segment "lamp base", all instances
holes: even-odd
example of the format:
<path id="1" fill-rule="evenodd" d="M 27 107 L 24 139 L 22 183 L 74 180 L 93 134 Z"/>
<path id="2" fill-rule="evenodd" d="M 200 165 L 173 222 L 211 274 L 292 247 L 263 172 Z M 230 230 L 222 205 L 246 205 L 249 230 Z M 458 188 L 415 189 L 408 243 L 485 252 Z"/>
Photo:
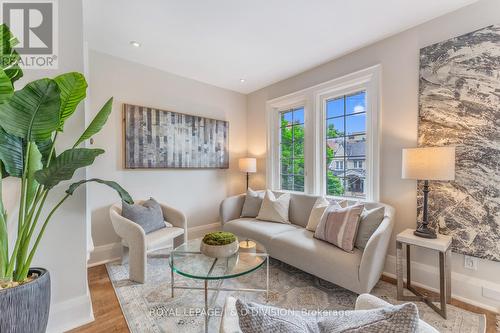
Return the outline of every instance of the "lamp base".
<path id="1" fill-rule="evenodd" d="M 437 237 L 436 232 L 433 230 L 429 228 L 427 224 L 420 223 L 418 227 L 414 232 L 414 235 L 419 237 L 431 239 L 436 239 Z"/>

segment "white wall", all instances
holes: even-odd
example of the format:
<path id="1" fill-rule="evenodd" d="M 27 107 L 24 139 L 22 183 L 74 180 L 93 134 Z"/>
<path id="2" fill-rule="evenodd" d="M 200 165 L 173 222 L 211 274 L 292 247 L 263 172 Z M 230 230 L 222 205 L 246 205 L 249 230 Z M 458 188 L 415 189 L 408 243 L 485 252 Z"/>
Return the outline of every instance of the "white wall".
<path id="1" fill-rule="evenodd" d="M 86 253 L 87 244 L 85 207 L 86 203 L 86 190 L 82 187 L 62 205 L 48 226 L 32 265 L 48 269 L 51 276 L 51 309 L 48 328 L 48 332 L 61 332 L 83 324 L 94 319 L 87 284 Z M 74 71 L 83 72 L 83 53 L 82 4 L 81 0 L 66 0 L 58 2 L 59 10 L 59 70 L 25 70 L 23 78 L 16 83 L 16 89 L 20 89 L 28 82 L 45 77 L 53 77 L 65 72 Z M 66 123 L 64 133 L 59 136 L 56 150 L 61 152 L 74 142 L 84 129 L 84 109 L 82 105 Z M 9 217 L 9 224 L 10 230 L 17 230 L 17 217 L 19 194 L 19 183 L 17 179 L 6 178 L 3 192 Z M 52 190 L 46 205 L 49 210 L 60 200 L 70 182 L 66 182 Z M 81 170 L 75 175 L 75 179 L 85 178 L 85 171 Z"/>
<path id="2" fill-rule="evenodd" d="M 114 96 L 113 110 L 107 124 L 95 138 L 94 146 L 103 148 L 107 151 L 88 171 L 88 176 L 114 180 L 121 184 L 135 199 L 152 197 L 180 209 L 186 214 L 189 228 L 218 222 L 218 205 L 228 195 L 244 191 L 244 175 L 237 170 L 237 159 L 246 155 L 246 96 L 241 94 L 181 77 L 91 50 L 89 54 L 90 82 L 90 114 L 95 114 L 109 97 Z M 229 121 L 229 136 L 230 166 L 229 170 L 206 169 L 202 170 L 185 169 L 139 170 L 124 170 L 123 165 L 122 103 L 128 103 L 220 119 Z M 90 264 L 119 256 L 118 237 L 114 232 L 108 215 L 109 207 L 120 199 L 110 190 L 93 184 L 89 186 L 88 204 L 92 213 L 92 233 L 95 249 L 91 257 Z"/>
<path id="3" fill-rule="evenodd" d="M 265 106 L 266 101 L 284 95 L 378 64 L 382 64 L 381 157 L 380 174 L 381 201 L 393 205 L 397 210 L 395 234 L 405 229 L 415 227 L 416 215 L 416 182 L 401 179 L 401 148 L 417 146 L 418 92 L 419 48 L 493 24 L 500 23 L 500 0 L 482 0 L 477 3 L 431 21 L 356 51 L 298 75 L 274 84 L 248 95 L 247 104 L 248 138 L 248 153 L 259 158 L 258 168 L 259 174 L 253 178 L 252 185 L 257 188 L 265 188 L 266 125 Z M 455 297 L 460 297 L 492 309 L 500 310 L 500 300 L 492 300 L 482 296 L 481 286 L 487 286 L 500 291 L 500 263 L 479 259 L 478 271 L 472 271 L 463 269 L 463 255 L 453 255 L 453 278 L 452 291 Z M 418 271 L 414 276 L 420 282 L 435 288 L 438 281 L 436 274 L 437 261 L 433 252 L 413 251 L 413 258 L 424 265 L 417 265 Z M 385 272 L 393 274 L 395 270 L 394 262 L 395 242 L 393 237 Z"/>

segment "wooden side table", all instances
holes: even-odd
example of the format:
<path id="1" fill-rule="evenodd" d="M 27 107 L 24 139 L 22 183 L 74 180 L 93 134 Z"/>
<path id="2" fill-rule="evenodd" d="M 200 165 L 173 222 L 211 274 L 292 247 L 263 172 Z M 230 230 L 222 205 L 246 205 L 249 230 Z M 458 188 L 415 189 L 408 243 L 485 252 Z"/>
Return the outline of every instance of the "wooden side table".
<path id="1" fill-rule="evenodd" d="M 413 234 L 414 229 L 407 229 L 396 236 L 397 255 L 397 265 L 396 269 L 397 275 L 397 299 L 404 301 L 423 301 L 430 307 L 444 318 L 447 319 L 446 304 L 450 302 L 451 298 L 451 247 L 452 237 L 444 235 L 438 235 L 438 239 L 429 239 L 418 237 Z M 438 251 L 439 255 L 440 289 L 440 293 L 439 297 L 433 297 L 424 295 L 418 292 L 411 284 L 411 271 L 410 248 L 411 245 L 433 250 Z M 406 288 L 416 296 L 409 296 L 403 295 L 404 282 L 403 279 L 403 245 L 406 244 L 406 273 L 407 283 Z M 431 302 L 440 302 L 440 308 Z"/>

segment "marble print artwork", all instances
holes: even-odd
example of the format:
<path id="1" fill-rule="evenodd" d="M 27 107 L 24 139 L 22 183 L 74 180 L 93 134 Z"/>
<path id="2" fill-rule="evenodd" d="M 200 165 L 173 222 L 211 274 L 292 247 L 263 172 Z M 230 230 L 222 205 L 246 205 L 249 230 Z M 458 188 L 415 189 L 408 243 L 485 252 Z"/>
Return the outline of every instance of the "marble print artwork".
<path id="1" fill-rule="evenodd" d="M 229 125 L 227 121 L 212 119 L 146 107 L 124 104 L 125 148 L 125 168 L 229 168 L 229 154 L 228 145 Z"/>
<path id="2" fill-rule="evenodd" d="M 165 333 L 169 332 L 196 333 L 204 333 L 204 292 L 200 290 L 190 290 L 182 289 L 176 290 L 174 298 L 171 297 L 170 282 L 170 269 L 168 263 L 168 250 L 162 250 L 148 256 L 147 281 L 144 285 L 128 280 L 128 265 L 122 265 L 118 262 L 106 264 L 106 266 L 131 333 Z M 357 294 L 309 274 L 277 260 L 271 259 L 270 266 L 270 295 L 268 304 L 287 309 L 320 311 L 333 310 L 349 310 L 354 309 Z M 486 321 L 485 315 L 473 313 L 451 305 L 447 307 L 448 318 L 446 321 L 422 302 L 416 302 L 420 317 L 443 333 L 484 333 Z M 209 333 L 218 333 L 225 297 L 230 295 L 249 301 L 266 303 L 265 292 L 247 292 L 209 291 L 209 300 L 212 305 L 209 310 L 212 316 L 209 322 Z M 265 288 L 266 274 L 265 268 L 262 267 L 253 272 L 233 279 L 225 280 L 223 286 L 234 288 Z M 371 293 L 392 304 L 403 304 L 396 300 L 396 286 L 380 280 Z M 186 278 L 176 274 L 175 279 L 176 285 L 191 286 L 203 286 L 203 281 Z M 218 281 L 212 281 L 208 284 L 214 287 Z"/>
<path id="3" fill-rule="evenodd" d="M 439 225 L 440 230 L 453 236 L 453 251 L 459 253 L 500 262 L 500 25 L 494 25 L 423 48 L 420 52 L 419 120 L 418 141 L 419 146 L 456 146 L 456 179 L 452 182 L 431 182 L 431 189 L 429 201 L 429 219 L 432 224 Z M 419 198 L 419 219 L 421 219 L 421 198 Z"/>

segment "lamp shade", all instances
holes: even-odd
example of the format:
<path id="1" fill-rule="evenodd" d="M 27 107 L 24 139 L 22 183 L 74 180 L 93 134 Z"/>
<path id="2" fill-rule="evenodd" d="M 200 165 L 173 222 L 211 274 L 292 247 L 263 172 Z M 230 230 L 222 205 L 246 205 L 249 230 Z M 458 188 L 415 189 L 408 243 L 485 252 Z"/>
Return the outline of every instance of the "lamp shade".
<path id="1" fill-rule="evenodd" d="M 239 160 L 239 167 L 240 171 L 250 173 L 255 173 L 256 171 L 256 159 L 254 158 L 242 158 L 240 159 Z"/>
<path id="2" fill-rule="evenodd" d="M 406 179 L 427 180 L 455 180 L 455 147 L 449 147 L 433 147 L 413 148 L 403 149 L 402 156 L 402 178 Z"/>

